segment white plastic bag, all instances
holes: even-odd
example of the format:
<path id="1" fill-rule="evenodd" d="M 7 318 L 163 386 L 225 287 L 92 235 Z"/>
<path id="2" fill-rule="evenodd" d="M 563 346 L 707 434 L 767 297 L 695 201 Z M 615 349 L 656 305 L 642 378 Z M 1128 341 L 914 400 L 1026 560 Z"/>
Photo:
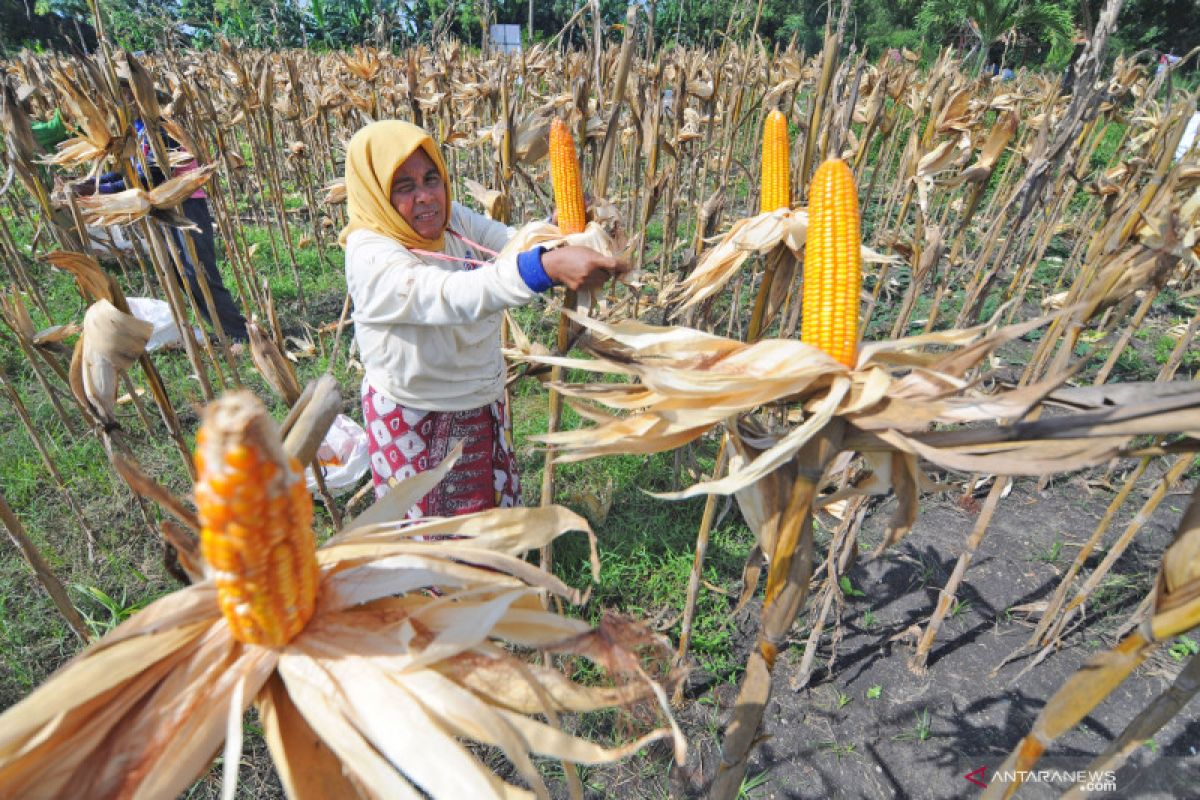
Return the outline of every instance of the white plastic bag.
<path id="1" fill-rule="evenodd" d="M 1177 148 L 1174 158 L 1175 161 L 1179 161 L 1196 143 L 1197 139 L 1200 134 L 1200 110 L 1192 114 Z"/>
<path id="2" fill-rule="evenodd" d="M 152 334 L 146 346 L 146 351 L 153 351 L 164 346 L 182 343 L 178 328 L 172 316 L 169 304 L 165 301 L 151 298 L 137 297 L 128 297 L 127 301 L 132 315 L 143 321 L 149 322 L 154 326 Z"/>
<path id="3" fill-rule="evenodd" d="M 127 297 L 127 301 L 132 315 L 139 319 L 150 323 L 154 326 L 152 334 L 146 345 L 146 350 L 151 351 L 168 346 L 182 345 L 182 339 L 167 302 L 159 299 L 138 297 Z M 193 326 L 193 333 L 195 342 L 203 342 L 204 334 L 200 327 Z"/>
<path id="4" fill-rule="evenodd" d="M 335 419 L 317 452 L 318 462 L 324 467 L 326 487 L 334 494 L 342 494 L 354 487 L 370 470 L 370 460 L 366 431 L 348 416 L 339 414 Z M 310 493 L 318 491 L 317 483 L 310 464 L 306 469 L 306 484 Z"/>

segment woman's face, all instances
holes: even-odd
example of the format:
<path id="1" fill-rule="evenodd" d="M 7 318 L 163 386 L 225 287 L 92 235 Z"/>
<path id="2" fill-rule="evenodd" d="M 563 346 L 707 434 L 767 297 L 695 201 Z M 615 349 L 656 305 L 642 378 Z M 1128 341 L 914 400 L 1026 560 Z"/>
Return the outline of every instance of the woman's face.
<path id="1" fill-rule="evenodd" d="M 447 207 L 446 187 L 436 166 L 423 149 L 417 149 L 393 174 L 390 198 L 391 204 L 415 232 L 427 239 L 436 239 L 441 235 L 446 225 Z"/>

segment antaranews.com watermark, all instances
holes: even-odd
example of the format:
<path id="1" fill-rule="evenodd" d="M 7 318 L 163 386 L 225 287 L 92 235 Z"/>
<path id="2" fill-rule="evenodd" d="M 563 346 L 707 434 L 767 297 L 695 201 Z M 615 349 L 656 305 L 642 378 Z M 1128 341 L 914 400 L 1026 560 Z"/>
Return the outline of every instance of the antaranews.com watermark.
<path id="1" fill-rule="evenodd" d="M 1017 770 L 1002 770 L 990 772 L 985 765 L 963 775 L 965 779 L 985 789 L 990 783 L 997 782 L 1005 784 L 1014 783 L 1046 783 L 1058 786 L 1077 786 L 1086 793 L 1113 792 L 1117 790 L 1116 771 L 1063 770 L 1051 769 L 1043 769 L 1027 771 Z"/>
<path id="2" fill-rule="evenodd" d="M 1055 797 L 1074 786 L 1079 786 L 1084 796 L 1129 798 L 1138 796 L 1197 797 L 1197 788 L 1200 784 L 1200 756 L 1152 754 L 1148 753 L 1132 755 L 1124 765 L 1116 769 L 1090 769 L 1093 757 L 1045 757 L 1032 769 L 1024 772 L 1002 769 L 1000 761 L 978 756 L 962 755 L 957 758 L 954 782 L 964 797 L 975 797 L 990 785 L 1020 783 L 1032 799 Z"/>

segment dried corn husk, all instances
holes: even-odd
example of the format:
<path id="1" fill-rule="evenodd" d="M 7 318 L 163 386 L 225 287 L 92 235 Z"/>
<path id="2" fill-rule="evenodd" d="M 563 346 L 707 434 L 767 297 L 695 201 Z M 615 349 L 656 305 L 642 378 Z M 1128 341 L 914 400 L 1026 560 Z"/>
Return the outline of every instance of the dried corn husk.
<path id="1" fill-rule="evenodd" d="M 41 688 L 0 716 L 0 795 L 176 796 L 197 779 L 223 743 L 227 765 L 241 761 L 241 717 L 251 703 L 257 703 L 268 744 L 289 797 L 480 797 L 549 796 L 531 754 L 590 764 L 616 760 L 657 739 L 673 738 L 681 761 L 685 744 L 673 722 L 615 748 L 605 748 L 566 733 L 557 726 L 558 713 L 611 707 L 653 698 L 670 720 L 664 692 L 649 677 L 634 651 L 665 646 L 640 627 L 608 619 L 597 628 L 544 610 L 543 594 L 579 601 L 582 595 L 518 557 L 528 549 L 543 546 L 569 530 L 588 530 L 586 521 L 563 508 L 505 509 L 402 527 L 396 520 L 447 472 L 453 460 L 394 487 L 382 502 L 319 550 L 320 580 L 317 612 L 302 631 L 284 646 L 270 648 L 236 642 L 219 609 L 210 579 L 165 596 L 137 614 L 61 669 Z M 588 687 L 518 655 L 514 648 L 584 656 L 624 678 L 611 687 Z M 504 783 L 459 742 L 464 737 L 502 750 L 531 792 Z M 236 770 L 226 770 L 226 793 L 232 794 Z"/>

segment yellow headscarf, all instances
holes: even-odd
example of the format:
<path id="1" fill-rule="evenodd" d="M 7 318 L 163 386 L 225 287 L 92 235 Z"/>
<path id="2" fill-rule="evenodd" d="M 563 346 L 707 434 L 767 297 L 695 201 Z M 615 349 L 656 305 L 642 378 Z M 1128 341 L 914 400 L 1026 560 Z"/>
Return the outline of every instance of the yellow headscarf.
<path id="1" fill-rule="evenodd" d="M 385 120 L 369 124 L 355 133 L 348 146 L 345 173 L 349 222 L 339 235 L 339 243 L 344 246 L 350 233 L 359 229 L 368 229 L 395 239 L 406 247 L 436 251 L 443 250 L 445 232 L 436 239 L 426 239 L 414 230 L 391 204 L 391 189 L 394 173 L 418 148 L 422 148 L 437 167 L 446 188 L 446 221 L 449 222 L 451 194 L 449 177 L 440 151 L 428 133 L 418 126 L 401 120 Z"/>

